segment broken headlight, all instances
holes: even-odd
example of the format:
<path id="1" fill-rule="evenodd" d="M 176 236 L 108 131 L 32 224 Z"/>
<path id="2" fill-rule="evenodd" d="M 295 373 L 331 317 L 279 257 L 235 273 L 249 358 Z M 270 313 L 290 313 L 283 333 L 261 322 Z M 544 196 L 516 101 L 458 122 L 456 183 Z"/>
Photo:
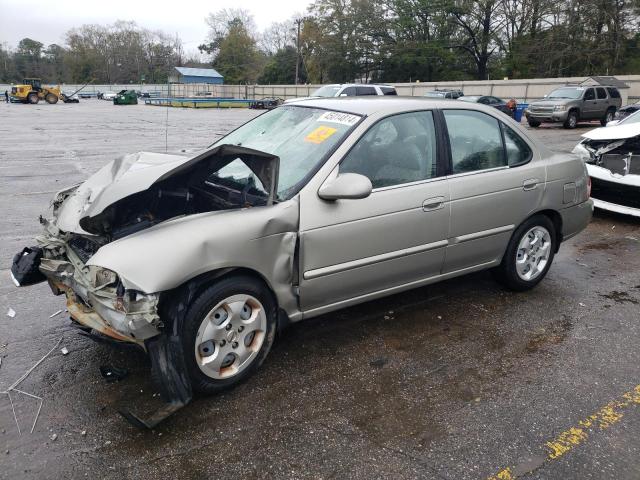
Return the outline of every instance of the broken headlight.
<path id="1" fill-rule="evenodd" d="M 583 162 L 588 163 L 595 163 L 595 159 L 589 149 L 586 148 L 583 143 L 579 143 L 573 150 L 572 153 L 578 156 Z"/>
<path id="2" fill-rule="evenodd" d="M 102 289 L 107 286 L 115 284 L 117 282 L 118 278 L 116 273 L 110 270 L 100 267 L 92 265 L 88 267 L 89 271 L 89 282 L 91 286 L 96 290 Z"/>

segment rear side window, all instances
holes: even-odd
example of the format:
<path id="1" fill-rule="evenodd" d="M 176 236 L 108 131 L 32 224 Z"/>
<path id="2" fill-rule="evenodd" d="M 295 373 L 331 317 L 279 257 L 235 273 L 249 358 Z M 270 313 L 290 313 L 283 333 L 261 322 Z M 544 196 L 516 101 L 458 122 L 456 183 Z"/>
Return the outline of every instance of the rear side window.
<path id="1" fill-rule="evenodd" d="M 466 110 L 444 110 L 444 114 L 450 142 L 452 161 L 452 173 L 456 174 L 507 166 L 500 127 L 497 119 L 481 112 Z"/>
<path id="2" fill-rule="evenodd" d="M 586 90 L 584 96 L 584 100 L 594 100 L 595 98 L 595 93 L 593 88 L 590 88 Z"/>
<path id="3" fill-rule="evenodd" d="M 397 96 L 397 92 L 396 92 L 395 88 L 389 87 L 380 87 L 381 91 L 382 91 L 383 95 L 393 95 Z"/>
<path id="4" fill-rule="evenodd" d="M 425 180 L 436 176 L 436 138 L 433 114 L 429 111 L 421 111 L 394 115 L 381 120 L 369 129 L 342 161 L 339 168 L 340 173 L 357 173 L 369 177 L 374 188 L 379 188 Z"/>
<path id="5" fill-rule="evenodd" d="M 358 96 L 377 95 L 376 91 L 374 87 L 362 87 L 358 86 L 357 88 L 356 86 L 356 95 Z"/>
<path id="6" fill-rule="evenodd" d="M 601 87 L 597 87 L 599 88 L 596 88 L 597 96 L 598 99 L 606 99 L 607 97 L 607 95 L 605 89 Z"/>
<path id="7" fill-rule="evenodd" d="M 532 151 L 526 142 L 510 127 L 503 123 L 502 125 L 504 136 L 506 153 L 508 165 L 511 167 L 524 164 L 530 161 L 532 157 Z"/>
<path id="8" fill-rule="evenodd" d="M 340 95 L 343 96 L 356 96 L 356 87 L 347 87 L 342 91 Z"/>
<path id="9" fill-rule="evenodd" d="M 620 98 L 620 94 L 619 91 L 615 88 L 607 88 L 607 92 L 608 91 L 611 98 Z"/>

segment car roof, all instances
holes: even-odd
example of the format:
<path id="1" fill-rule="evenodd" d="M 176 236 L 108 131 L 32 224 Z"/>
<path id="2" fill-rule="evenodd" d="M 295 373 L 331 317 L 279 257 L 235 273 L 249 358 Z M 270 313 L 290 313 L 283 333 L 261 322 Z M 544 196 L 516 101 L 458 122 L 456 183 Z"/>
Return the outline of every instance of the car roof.
<path id="1" fill-rule="evenodd" d="M 450 100 L 431 97 L 374 96 L 350 97 L 312 98 L 294 101 L 286 104 L 288 106 L 314 107 L 363 115 L 400 113 L 401 112 L 424 109 L 435 109 L 442 108 L 451 109 L 455 103 Z M 483 105 L 474 103 L 460 102 L 459 108 L 478 110 L 492 113 L 493 109 Z"/>

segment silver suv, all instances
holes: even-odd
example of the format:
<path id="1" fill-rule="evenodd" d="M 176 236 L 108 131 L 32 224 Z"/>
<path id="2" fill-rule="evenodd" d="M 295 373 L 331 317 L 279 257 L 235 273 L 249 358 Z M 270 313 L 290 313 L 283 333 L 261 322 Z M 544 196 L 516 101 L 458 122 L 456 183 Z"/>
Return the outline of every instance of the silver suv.
<path id="1" fill-rule="evenodd" d="M 580 86 L 566 86 L 554 90 L 541 101 L 531 103 L 525 113 L 529 126 L 536 128 L 542 123 L 562 123 L 565 128 L 571 129 L 576 127 L 578 122 L 582 120 L 599 120 L 603 126 L 608 122 L 613 120 L 616 112 L 621 105 L 621 97 L 619 91 L 614 87 L 598 86 L 594 87 Z"/>

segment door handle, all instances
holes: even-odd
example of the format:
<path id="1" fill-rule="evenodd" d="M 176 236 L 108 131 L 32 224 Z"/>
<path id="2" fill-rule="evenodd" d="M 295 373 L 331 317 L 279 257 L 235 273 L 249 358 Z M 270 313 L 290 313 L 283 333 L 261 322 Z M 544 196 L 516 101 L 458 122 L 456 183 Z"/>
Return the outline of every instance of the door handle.
<path id="1" fill-rule="evenodd" d="M 536 189 L 539 182 L 539 179 L 535 178 L 530 178 L 532 179 L 527 179 L 523 181 L 523 190 L 527 191 Z"/>
<path id="2" fill-rule="evenodd" d="M 425 212 L 437 210 L 444 208 L 445 198 L 446 197 L 441 196 L 435 197 L 425 200 L 422 205 L 422 208 Z"/>

